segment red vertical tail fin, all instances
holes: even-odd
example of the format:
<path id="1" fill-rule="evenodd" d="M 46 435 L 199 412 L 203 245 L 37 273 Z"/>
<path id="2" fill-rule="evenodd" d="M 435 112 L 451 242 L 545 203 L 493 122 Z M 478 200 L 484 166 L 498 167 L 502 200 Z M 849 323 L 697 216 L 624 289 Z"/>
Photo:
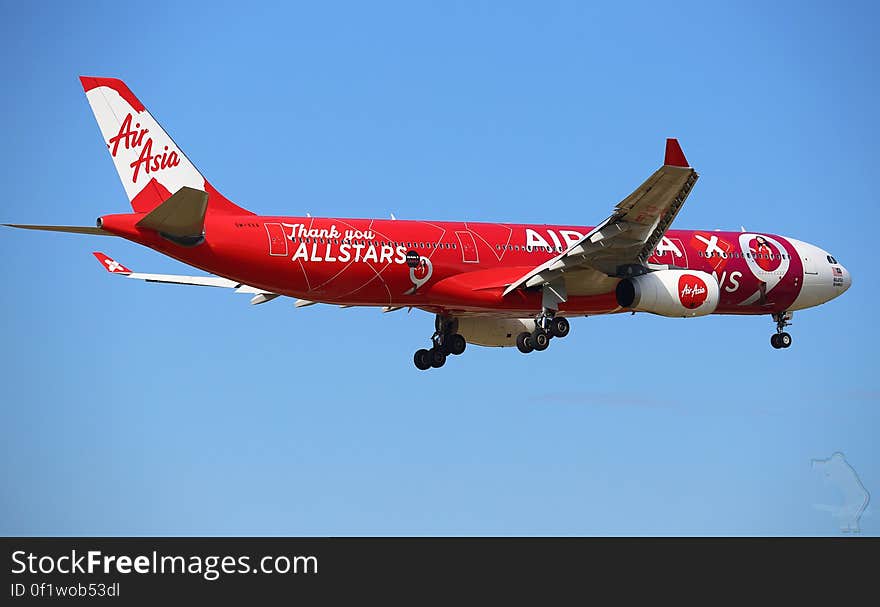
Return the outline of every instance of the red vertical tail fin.
<path id="1" fill-rule="evenodd" d="M 133 209 L 137 212 L 148 213 L 185 186 L 208 192 L 208 211 L 229 214 L 253 214 L 232 203 L 213 188 L 123 81 L 117 79 L 82 76 L 80 79 L 108 149 Z"/>

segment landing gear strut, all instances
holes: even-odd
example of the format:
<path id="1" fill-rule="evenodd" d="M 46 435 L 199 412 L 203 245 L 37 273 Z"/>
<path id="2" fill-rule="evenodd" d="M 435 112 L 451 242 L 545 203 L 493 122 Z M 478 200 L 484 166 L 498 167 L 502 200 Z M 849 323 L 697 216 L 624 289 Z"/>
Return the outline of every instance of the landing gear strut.
<path id="1" fill-rule="evenodd" d="M 519 351 L 525 354 L 535 351 L 542 351 L 548 348 L 551 337 L 566 337 L 570 331 L 570 324 L 566 318 L 555 315 L 555 310 L 544 308 L 535 320 L 535 329 L 532 333 L 522 332 L 517 337 L 516 344 Z"/>
<path id="2" fill-rule="evenodd" d="M 432 344 L 431 349 L 418 349 L 414 355 L 414 364 L 420 370 L 426 370 L 430 368 L 441 368 L 449 355 L 460 355 L 465 351 L 467 343 L 464 337 L 457 332 L 457 319 L 437 314 L 435 321 L 435 331 L 431 338 Z"/>
<path id="3" fill-rule="evenodd" d="M 773 313 L 772 317 L 777 326 L 776 333 L 772 335 L 770 341 L 773 348 L 778 349 L 787 348 L 791 346 L 792 338 L 790 334 L 784 331 L 785 327 L 791 326 L 792 312 Z"/>

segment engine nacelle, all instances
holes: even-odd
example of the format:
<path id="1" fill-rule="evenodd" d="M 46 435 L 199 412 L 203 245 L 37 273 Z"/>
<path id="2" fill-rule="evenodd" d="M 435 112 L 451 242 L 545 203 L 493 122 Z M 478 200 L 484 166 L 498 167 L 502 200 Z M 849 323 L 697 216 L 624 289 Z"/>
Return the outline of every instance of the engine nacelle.
<path id="1" fill-rule="evenodd" d="M 680 270 L 661 270 L 622 280 L 617 284 L 616 293 L 618 305 L 624 308 L 652 313 L 668 317 L 692 317 L 708 315 L 715 311 L 720 299 L 720 288 L 715 276 L 702 271 Z"/>
<path id="2" fill-rule="evenodd" d="M 535 328 L 535 319 L 471 317 L 459 317 L 457 320 L 458 326 L 457 330 L 469 343 L 482 346 L 497 347 L 515 346 L 517 335 L 522 332 L 532 332 Z"/>

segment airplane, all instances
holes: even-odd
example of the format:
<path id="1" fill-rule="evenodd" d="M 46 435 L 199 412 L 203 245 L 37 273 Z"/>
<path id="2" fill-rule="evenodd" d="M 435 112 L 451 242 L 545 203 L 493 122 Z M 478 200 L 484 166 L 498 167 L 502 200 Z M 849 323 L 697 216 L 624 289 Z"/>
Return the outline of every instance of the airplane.
<path id="1" fill-rule="evenodd" d="M 713 314 L 770 316 L 777 326 L 770 343 L 776 350 L 790 347 L 793 337 L 787 332 L 793 313 L 828 302 L 851 287 L 851 274 L 827 251 L 800 240 L 761 232 L 669 229 L 698 179 L 676 139 L 667 139 L 663 164 L 596 226 L 400 220 L 288 216 L 260 216 L 233 203 L 212 186 L 121 79 L 81 76 L 82 86 L 134 212 L 99 216 L 94 227 L 6 224 L 10 227 L 125 238 L 208 273 L 208 277 L 137 273 L 102 253 L 93 253 L 109 273 L 143 281 L 225 288 L 252 295 L 251 304 L 262 304 L 280 297 L 294 298 L 296 307 L 319 304 L 378 307 L 387 312 L 414 307 L 436 316 L 429 347 L 417 349 L 412 360 L 419 370 L 443 367 L 448 357 L 462 354 L 468 344 L 495 347 L 515 347 L 524 354 L 546 350 L 552 339 L 562 339 L 570 333 L 570 318 L 629 312 L 688 318 Z"/>

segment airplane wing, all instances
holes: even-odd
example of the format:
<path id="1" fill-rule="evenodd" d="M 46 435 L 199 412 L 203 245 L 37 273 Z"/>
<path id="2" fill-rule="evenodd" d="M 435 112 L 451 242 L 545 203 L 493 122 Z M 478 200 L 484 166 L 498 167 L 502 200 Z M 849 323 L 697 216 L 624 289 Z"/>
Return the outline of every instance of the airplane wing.
<path id="1" fill-rule="evenodd" d="M 233 289 L 237 293 L 253 294 L 254 296 L 251 300 L 251 304 L 259 304 L 277 298 L 279 294 L 269 292 L 255 287 L 217 276 L 192 276 L 142 273 L 134 272 L 115 260 L 101 252 L 92 253 L 109 273 L 147 282 L 216 287 Z"/>
<path id="2" fill-rule="evenodd" d="M 109 273 L 146 282 L 214 287 L 234 289 L 236 293 L 254 294 L 250 303 L 256 305 L 270 301 L 280 296 L 280 294 L 266 291 L 255 287 L 218 276 L 194 276 L 159 274 L 143 273 L 134 272 L 125 266 L 101 252 L 92 253 Z M 298 299 L 294 302 L 296 308 L 311 306 L 321 302 L 302 299 Z M 383 306 L 381 311 L 386 313 L 400 310 L 404 306 Z M 342 308 L 355 307 L 351 305 L 341 305 Z"/>
<path id="3" fill-rule="evenodd" d="M 676 139 L 667 139 L 664 164 L 640 186 L 616 206 L 612 214 L 583 238 L 555 257 L 525 274 L 507 287 L 505 296 L 519 288 L 537 287 L 546 285 L 558 292 L 560 301 L 564 301 L 567 295 L 599 292 L 613 287 L 614 278 L 634 272 L 634 266 L 644 266 L 681 208 L 698 178 L 698 174 L 689 165 Z"/>

